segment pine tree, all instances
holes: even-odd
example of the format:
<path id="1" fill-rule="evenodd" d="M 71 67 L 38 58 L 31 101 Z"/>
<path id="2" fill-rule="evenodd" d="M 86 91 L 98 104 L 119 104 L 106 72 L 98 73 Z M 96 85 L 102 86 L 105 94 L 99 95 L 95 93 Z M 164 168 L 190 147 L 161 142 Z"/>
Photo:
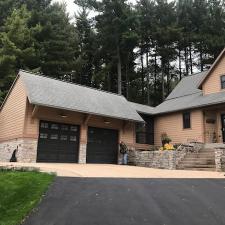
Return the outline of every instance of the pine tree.
<path id="1" fill-rule="evenodd" d="M 173 68 L 170 63 L 177 59 L 176 44 L 179 39 L 180 30 L 177 25 L 175 9 L 175 2 L 171 2 L 169 3 L 165 0 L 157 0 L 156 9 L 156 30 L 154 34 L 154 37 L 156 41 L 157 49 L 157 53 L 160 57 L 161 65 L 161 100 L 164 100 L 166 96 L 171 90 L 171 81 L 174 76 Z"/>
<path id="2" fill-rule="evenodd" d="M 124 69 L 124 64 L 123 54 L 126 49 L 133 50 L 137 37 L 135 30 L 135 17 L 133 13 L 132 7 L 128 4 L 126 0 L 104 0 L 100 2 L 95 0 L 91 0 L 86 2 L 89 8 L 93 8 L 99 14 L 95 17 L 96 23 L 96 27 L 98 35 L 99 42 L 101 43 L 101 47 L 102 55 L 106 55 L 105 56 L 106 61 L 111 61 L 110 64 L 115 63 L 117 68 L 117 90 L 120 95 L 122 93 L 123 79 L 122 73 Z M 114 71 L 114 66 L 106 66 L 109 68 L 113 68 Z"/>
<path id="3" fill-rule="evenodd" d="M 42 23 L 43 28 L 41 33 L 38 38 L 40 44 L 41 54 L 41 72 L 49 76 L 60 78 L 62 78 L 66 75 L 71 75 L 74 65 L 75 58 L 75 54 L 77 50 L 77 39 L 75 30 L 73 26 L 70 22 L 69 17 L 64 4 L 55 3 L 49 7 L 45 12 L 44 16 L 44 20 Z"/>
<path id="4" fill-rule="evenodd" d="M 28 69 L 32 70 L 38 67 L 38 61 L 37 53 L 34 47 L 35 45 L 35 39 L 33 38 L 34 34 L 40 32 L 41 26 L 29 27 L 28 23 L 31 16 L 31 14 L 27 9 L 24 4 L 20 9 L 14 9 L 12 13 L 6 20 L 5 24 L 3 28 L 4 31 L 0 33 L 0 71 L 1 77 L 0 79 L 1 95 L 5 95 L 5 94 L 15 77 L 18 69 Z"/>
<path id="5" fill-rule="evenodd" d="M 89 86 L 92 86 L 93 76 L 96 71 L 95 72 L 95 67 L 96 63 L 98 63 L 97 57 L 98 53 L 98 48 L 97 44 L 96 35 L 92 27 L 91 21 L 88 17 L 88 13 L 86 8 L 82 8 L 82 10 L 75 16 L 76 20 L 75 26 L 76 26 L 77 37 L 78 45 L 78 51 L 76 54 L 77 56 L 74 67 L 76 79 L 76 81 L 80 83 Z"/>

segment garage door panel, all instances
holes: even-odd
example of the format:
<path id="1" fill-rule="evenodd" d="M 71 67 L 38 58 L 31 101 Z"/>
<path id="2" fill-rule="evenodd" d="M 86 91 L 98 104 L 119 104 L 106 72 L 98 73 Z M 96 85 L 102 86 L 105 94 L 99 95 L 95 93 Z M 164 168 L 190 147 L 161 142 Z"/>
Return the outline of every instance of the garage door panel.
<path id="1" fill-rule="evenodd" d="M 88 129 L 88 133 L 87 154 L 87 163 L 111 163 L 115 164 L 117 163 L 118 145 L 118 131 L 116 130 L 99 128 L 89 127 Z"/>
<path id="2" fill-rule="evenodd" d="M 57 123 L 53 122 L 44 121 L 40 121 L 39 135 L 38 148 L 37 161 L 40 162 L 78 162 L 79 140 L 79 126 L 75 125 Z"/>

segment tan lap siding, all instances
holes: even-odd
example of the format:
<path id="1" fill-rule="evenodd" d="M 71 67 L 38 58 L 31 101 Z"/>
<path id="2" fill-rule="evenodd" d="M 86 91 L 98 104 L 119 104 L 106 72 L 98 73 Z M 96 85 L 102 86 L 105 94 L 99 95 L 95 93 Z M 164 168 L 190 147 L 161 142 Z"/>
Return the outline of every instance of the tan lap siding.
<path id="1" fill-rule="evenodd" d="M 34 106 L 32 105 L 27 101 L 26 108 L 26 113 L 24 127 L 24 136 L 29 137 L 38 138 L 39 122 L 38 118 L 32 117 L 32 113 L 34 109 Z"/>
<path id="2" fill-rule="evenodd" d="M 18 137 L 20 137 L 23 135 L 24 123 L 26 103 L 26 95 L 24 86 L 20 78 L 18 78 L 5 103 L 3 106 L 2 110 L 0 112 L 0 141 L 7 140 Z"/>
<path id="3" fill-rule="evenodd" d="M 44 107 L 39 107 L 36 113 L 36 117 L 32 118 L 32 112 L 34 107 L 28 103 L 28 107 L 26 119 L 26 124 L 25 129 L 26 135 L 38 136 L 39 128 L 39 120 L 44 120 L 62 123 L 68 123 L 72 124 L 81 125 L 81 134 L 80 143 L 86 143 L 87 136 L 87 127 L 90 126 L 109 129 L 115 129 L 119 131 L 119 141 L 121 140 L 130 145 L 134 143 L 134 122 L 125 122 L 121 121 L 121 120 L 92 115 L 87 121 L 87 126 L 82 125 L 87 117 L 87 114 L 80 113 L 76 112 L 67 111 L 63 111 L 63 114 L 65 114 L 68 116 L 65 118 L 60 117 L 62 110 L 52 108 Z M 103 122 L 106 120 L 111 123 L 107 124 Z"/>
<path id="4" fill-rule="evenodd" d="M 157 145 L 161 145 L 161 134 L 165 132 L 166 132 L 168 136 L 172 139 L 172 143 L 186 143 L 188 139 L 189 140 L 191 139 L 203 142 L 203 114 L 201 110 L 193 110 L 195 111 L 191 111 L 191 128 L 189 129 L 183 129 L 183 117 L 181 112 L 165 115 L 160 116 L 155 118 L 155 144 Z"/>
<path id="5" fill-rule="evenodd" d="M 223 89 L 221 89 L 221 84 L 220 77 L 221 75 L 225 75 L 225 56 L 223 56 L 219 63 L 218 63 L 208 76 L 204 82 L 202 86 L 203 92 L 205 94 L 209 94 L 218 92 L 223 91 L 225 90 Z"/>

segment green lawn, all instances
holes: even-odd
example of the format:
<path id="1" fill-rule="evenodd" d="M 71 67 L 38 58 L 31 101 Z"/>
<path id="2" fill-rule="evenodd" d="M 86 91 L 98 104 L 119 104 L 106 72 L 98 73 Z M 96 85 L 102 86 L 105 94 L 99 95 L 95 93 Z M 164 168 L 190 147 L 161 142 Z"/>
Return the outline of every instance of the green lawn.
<path id="1" fill-rule="evenodd" d="M 54 175 L 46 174 L 47 173 L 31 172 L 7 171 L 0 171 L 0 225 L 16 225 L 20 223 L 24 218 L 37 204 L 40 200 L 43 194 L 48 188 L 48 187 L 54 179 Z"/>

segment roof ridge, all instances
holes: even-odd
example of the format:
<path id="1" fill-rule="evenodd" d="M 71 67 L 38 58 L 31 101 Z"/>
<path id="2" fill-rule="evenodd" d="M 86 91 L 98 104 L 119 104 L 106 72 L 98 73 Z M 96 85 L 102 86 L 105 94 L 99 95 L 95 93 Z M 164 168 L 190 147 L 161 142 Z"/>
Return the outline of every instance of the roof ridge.
<path id="1" fill-rule="evenodd" d="M 70 82 L 71 81 L 62 80 L 58 78 L 50 77 L 41 73 L 37 72 L 34 72 L 20 69 L 19 72 L 21 71 L 27 73 L 34 75 L 36 75 L 41 77 L 48 78 L 54 80 L 59 81 L 70 84 L 75 85 L 82 87 L 83 87 L 94 90 L 110 94 L 115 95 L 126 98 L 121 94 L 116 93 L 103 90 L 92 87 L 87 86 L 76 83 Z"/>
<path id="2" fill-rule="evenodd" d="M 167 99 L 166 98 L 164 102 L 171 100 L 176 99 L 183 97 L 184 97 L 192 95 L 199 93 L 203 93 L 202 92 L 199 88 L 199 90 L 200 91 L 189 94 L 184 95 L 172 98 Z"/>
<path id="3" fill-rule="evenodd" d="M 134 102 L 130 101 L 127 102 L 134 103 L 140 105 L 149 107 L 154 108 L 156 107 L 144 104 Z"/>
<path id="4" fill-rule="evenodd" d="M 189 75 L 182 77 L 184 78 L 197 75 L 204 72 L 207 72 L 209 70 L 203 70 L 205 71 L 200 71 L 196 73 L 193 73 Z"/>

